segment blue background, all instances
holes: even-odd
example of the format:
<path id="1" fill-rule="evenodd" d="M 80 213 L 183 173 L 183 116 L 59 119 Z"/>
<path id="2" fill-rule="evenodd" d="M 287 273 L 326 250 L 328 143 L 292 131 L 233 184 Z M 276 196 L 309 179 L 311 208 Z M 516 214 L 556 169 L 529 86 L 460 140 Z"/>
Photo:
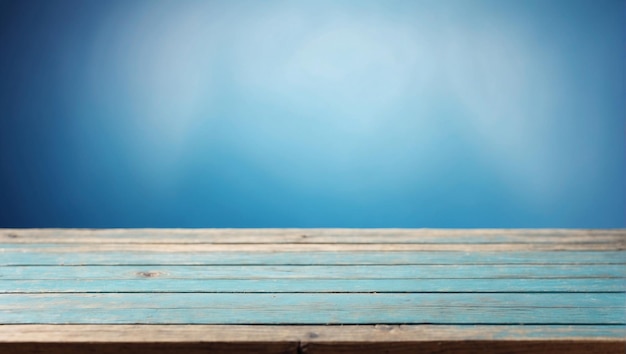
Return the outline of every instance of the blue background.
<path id="1" fill-rule="evenodd" d="M 626 226 L 626 128 L 626 9 L 624 1 L 168 1 L 27 1 L 0 1 L 0 227 L 622 227 Z"/>

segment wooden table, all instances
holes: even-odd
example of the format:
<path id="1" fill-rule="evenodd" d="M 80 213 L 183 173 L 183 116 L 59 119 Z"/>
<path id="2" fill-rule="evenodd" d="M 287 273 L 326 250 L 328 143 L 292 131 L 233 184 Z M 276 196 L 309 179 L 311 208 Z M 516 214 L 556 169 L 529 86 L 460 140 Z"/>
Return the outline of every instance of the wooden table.
<path id="1" fill-rule="evenodd" d="M 0 353 L 168 353 L 179 352 L 192 353 L 253 351 L 259 353 L 382 353 L 528 353 L 625 353 L 626 340 L 626 230 L 418 230 L 394 229 L 135 229 L 118 230 L 0 229 Z"/>

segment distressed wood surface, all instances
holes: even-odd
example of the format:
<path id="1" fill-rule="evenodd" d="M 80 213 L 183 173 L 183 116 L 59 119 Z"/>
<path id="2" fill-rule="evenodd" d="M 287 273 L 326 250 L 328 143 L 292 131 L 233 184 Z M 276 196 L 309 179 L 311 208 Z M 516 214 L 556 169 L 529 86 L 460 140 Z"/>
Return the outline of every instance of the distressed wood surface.
<path id="1" fill-rule="evenodd" d="M 22 353 L 95 352 L 99 353 L 244 352 L 275 353 L 367 352 L 412 353 L 517 353 L 534 352 L 557 353 L 623 353 L 626 345 L 626 232 L 622 230 L 546 230 L 266 229 L 132 229 L 124 230 L 0 229 L 0 351 Z"/>
<path id="2" fill-rule="evenodd" d="M 485 279 L 296 279 L 264 279 L 260 280 L 246 279 L 182 279 L 163 277 L 152 270 L 136 269 L 139 275 L 134 279 L 64 279 L 60 281 L 56 279 L 19 280 L 9 279 L 0 280 L 0 293 L 131 293 L 188 292 L 207 293 L 215 292 L 272 293 L 331 293 L 340 290 L 345 293 L 360 292 L 390 293 L 401 292 L 414 292 L 443 293 L 456 292 L 479 293 L 523 293 L 552 292 L 587 293 L 624 292 L 624 278 L 580 278 L 574 279 L 566 278 L 546 279 L 542 278 L 508 279 L 489 278 Z"/>
<path id="3" fill-rule="evenodd" d="M 103 247 L 93 247 L 89 252 L 81 251 L 76 248 L 35 247 L 31 248 L 0 243 L 0 266 L 59 265 L 68 266 L 77 265 L 81 266 L 92 265 L 183 265 L 237 265 L 241 266 L 262 265 L 414 265 L 424 264 L 445 265 L 525 264 L 529 265 L 568 264 L 626 264 L 626 251 L 559 251 L 556 258 L 545 252 L 512 251 L 502 252 L 468 251 L 464 252 L 454 251 L 417 251 L 413 252 L 401 251 L 390 252 L 372 251 L 355 251 L 351 252 L 334 250 L 325 252 L 316 251 L 306 252 L 303 258 L 302 253 L 294 252 L 266 251 L 257 249 L 249 252 L 226 251 L 214 252 L 199 252 L 192 249 L 185 251 L 163 249 L 159 251 L 111 251 Z"/>
<path id="4" fill-rule="evenodd" d="M 583 230 L 561 229 L 440 229 L 360 229 L 356 232 L 352 229 L 0 229 L 0 238 L 11 243 L 130 243 L 153 244 L 158 243 L 191 244 L 273 244 L 314 243 L 339 244 L 343 243 L 354 244 L 373 244 L 399 243 L 420 244 L 424 243 L 441 244 L 455 243 L 460 244 L 475 244 L 520 243 L 524 244 L 549 243 L 612 243 L 624 241 L 624 230 Z"/>
<path id="5" fill-rule="evenodd" d="M 175 265 L 146 267 L 128 266 L 53 266 L 5 267 L 0 268 L 0 279 L 15 280 L 47 279 L 51 280 L 80 279 L 86 280 L 101 279 L 133 279 L 137 278 L 186 279 L 208 280 L 215 279 L 240 279 L 245 280 L 268 279 L 447 279 L 482 279 L 486 278 L 527 279 L 539 278 L 543 279 L 560 278 L 574 279 L 581 278 L 600 278 L 605 279 L 626 278 L 626 266 L 617 264 L 609 265 L 586 264 L 582 265 L 540 265 L 504 264 L 499 266 L 489 265 L 406 265 L 402 266 L 388 265 L 374 265 L 364 266 L 344 265 L 340 266 L 314 265 L 287 266 L 277 265 L 264 266 L 254 265 L 243 267 L 235 265 L 213 265 L 209 267 L 197 266 L 179 266 Z"/>
<path id="6" fill-rule="evenodd" d="M 49 252 L 97 252 L 101 251 L 149 253 L 178 252 L 186 253 L 191 252 L 271 252 L 358 252 L 365 251 L 376 252 L 427 251 L 494 252 L 535 251 L 605 251 L 626 250 L 626 241 L 620 240 L 615 242 L 585 243 L 480 243 L 475 244 L 453 243 L 444 243 L 440 244 L 432 243 L 342 243 L 333 244 L 327 243 L 279 243 L 275 244 L 267 243 L 256 244 L 250 243 L 217 244 L 209 243 L 199 243 L 195 244 L 183 243 L 179 244 L 173 243 L 142 244 L 138 243 L 125 244 L 121 243 L 99 244 L 90 243 L 84 244 L 60 244 L 55 247 L 43 247 Z M 21 246 L 13 248 L 17 251 L 30 250 L 34 248 Z M 35 251 L 47 251 L 43 249 Z"/>
<path id="7" fill-rule="evenodd" d="M 152 353 L 195 352 L 201 353 L 212 352 L 299 353 L 307 352 L 312 349 L 319 352 L 370 353 L 392 352 L 399 353 L 473 353 L 525 353 L 532 352 L 555 353 L 596 353 L 600 354 L 623 353 L 623 342 L 616 340 L 625 330 L 625 326 L 497 326 L 393 325 L 325 326 L 173 325 L 55 325 L 5 325 L 0 332 L 0 348 L 3 352 L 30 353 L 61 353 L 72 352 L 125 353 L 148 352 Z M 49 338 L 55 338 L 56 342 L 51 343 Z"/>
<path id="8" fill-rule="evenodd" d="M 135 323 L 152 324 L 351 324 L 396 323 L 477 324 L 559 324 L 568 325 L 591 324 L 605 325 L 624 324 L 624 298 L 622 294 L 573 293 L 549 294 L 460 294 L 456 293 L 436 294 L 425 293 L 379 294 L 363 293 L 301 294 L 190 293 L 76 294 L 0 294 L 0 317 L 6 323 L 51 323 L 130 324 Z"/>
<path id="9" fill-rule="evenodd" d="M 211 341 L 246 342 L 289 341 L 300 342 L 386 342 L 427 341 L 458 341 L 515 340 L 519 341 L 552 339 L 565 341 L 580 339 L 611 342 L 623 335 L 626 330 L 625 325 L 594 326 L 590 325 L 568 326 L 544 325 L 504 325 L 500 326 L 482 325 L 384 325 L 261 325 L 114 325 L 3 325 L 0 334 L 0 342 L 49 342 L 52 337 L 64 342 L 112 342 L 117 341 L 130 343 L 157 342 L 173 342 L 186 341 L 190 342 Z"/>

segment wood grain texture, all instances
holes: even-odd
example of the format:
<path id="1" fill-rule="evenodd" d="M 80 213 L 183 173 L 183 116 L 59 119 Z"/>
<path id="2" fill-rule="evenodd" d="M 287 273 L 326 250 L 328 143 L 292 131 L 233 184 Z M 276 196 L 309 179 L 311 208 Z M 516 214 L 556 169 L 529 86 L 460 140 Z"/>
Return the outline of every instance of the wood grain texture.
<path id="1" fill-rule="evenodd" d="M 82 277 L 75 279 L 12 280 L 6 279 L 0 281 L 0 293 L 112 293 L 121 292 L 125 293 L 192 292 L 204 293 L 208 292 L 275 293 L 297 293 L 301 292 L 316 293 L 339 292 L 350 293 L 367 292 L 387 293 L 402 292 L 417 292 L 442 293 L 455 292 L 490 293 L 494 292 L 505 293 L 561 292 L 582 293 L 626 292 L 626 281 L 622 278 L 600 279 L 586 278 L 575 279 L 567 278 L 545 279 L 538 278 L 516 279 L 345 279 L 225 279 L 182 279 L 163 277 L 149 268 L 139 268 L 135 279 L 93 279 Z"/>
<path id="2" fill-rule="evenodd" d="M 118 309 L 212 309 L 243 310 L 247 309 L 268 312 L 300 306 L 340 313 L 364 310 L 375 310 L 380 307 L 384 310 L 400 310 L 410 312 L 414 309 L 445 306 L 453 308 L 503 308 L 579 308 L 624 309 L 624 293 L 514 293 L 490 293 L 486 294 L 458 293 L 433 294 L 429 293 L 353 293 L 302 293 L 285 294 L 209 293 L 157 293 L 137 294 L 115 293 L 71 294 L 0 294 L 0 310 L 48 310 L 102 308 L 109 310 Z M 377 314 L 362 314 L 371 318 Z"/>
<path id="3" fill-rule="evenodd" d="M 357 229 L 185 229 L 32 229 L 0 229 L 0 243 L 117 243 L 130 244 L 134 243 L 199 244 L 340 244 L 385 244 L 390 243 L 429 244 L 496 244 L 519 243 L 533 244 L 542 243 L 560 244 L 569 243 L 609 243 L 613 244 L 626 241 L 626 232 L 620 229 L 606 230 L 537 229 Z"/>
<path id="4" fill-rule="evenodd" d="M 447 324 L 568 324 L 572 325 L 589 324 L 626 324 L 623 294 L 603 293 L 512 294 L 504 293 L 485 294 L 465 293 L 430 294 L 426 293 L 387 294 L 337 293 L 248 294 L 242 293 L 132 293 L 112 294 L 108 293 L 86 294 L 0 294 L 0 317 L 5 324 L 67 323 L 106 324 L 327 324 L 420 323 Z"/>
<path id="5" fill-rule="evenodd" d="M 249 353 L 386 353 L 526 353 L 530 352 L 547 353 L 622 353 L 625 342 L 619 339 L 625 327 L 555 326 L 436 326 L 429 325 L 415 326 L 240 326 L 199 326 L 121 325 L 116 326 L 96 325 L 79 326 L 21 325 L 0 326 L 0 351 L 10 353 L 136 353 L 172 353 L 176 352 Z M 585 334 L 590 337 L 580 337 Z"/>
<path id="6" fill-rule="evenodd" d="M 195 244 L 130 243 L 132 244 L 116 243 L 58 244 L 52 247 L 33 248 L 33 246 L 12 247 L 19 252 L 30 250 L 38 252 L 102 252 L 106 251 L 121 252 L 147 252 L 162 253 L 171 252 L 175 253 L 204 252 L 361 252 L 365 251 L 376 252 L 423 251 L 435 252 L 442 251 L 475 252 L 556 251 L 619 251 L 626 250 L 626 241 L 620 240 L 615 242 L 559 243 L 490 243 L 467 244 L 459 243 L 339 243 L 334 244 L 328 243 L 310 243 L 306 244 L 292 243 L 264 243 L 254 244 L 250 243 L 218 244 L 205 243 Z"/>
<path id="7" fill-rule="evenodd" d="M 198 280 L 229 279 L 254 280 L 263 279 L 444 279 L 561 279 L 598 278 L 605 279 L 626 278 L 626 266 L 621 265 L 517 265 L 462 265 L 406 265 L 402 266 L 382 265 L 355 266 L 351 265 L 332 266 L 322 265 L 278 266 L 262 266 L 252 265 L 244 267 L 235 265 L 229 266 L 218 265 L 212 266 L 154 266 L 148 267 L 126 266 L 92 266 L 0 267 L 0 280 L 35 280 L 39 279 L 62 280 L 82 279 L 86 280 L 107 279 L 142 279 L 149 278 L 172 279 L 194 279 Z"/>
<path id="8" fill-rule="evenodd" d="M 305 252 L 269 252 L 256 250 L 249 252 L 228 251 L 220 252 L 199 252 L 193 249 L 183 252 L 162 250 L 158 252 L 142 251 L 108 251 L 94 247 L 89 251 L 80 251 L 76 248 L 39 247 L 35 245 L 28 247 L 19 244 L 20 249 L 0 247 L 0 266 L 45 265 L 83 266 L 88 265 L 140 265 L 144 266 L 175 265 L 237 265 L 241 266 L 262 265 L 414 265 L 424 264 L 442 265 L 491 264 L 495 265 L 508 264 L 546 265 L 553 264 L 619 264 L 626 265 L 626 251 L 562 251 L 555 253 L 519 251 L 497 252 L 470 251 L 466 252 L 456 251 L 451 252 L 447 251 L 430 252 L 422 251 L 397 251 L 393 252 L 371 251 L 333 251 L 323 252 L 319 251 Z"/>
<path id="9" fill-rule="evenodd" d="M 41 342 L 50 342 L 51 338 L 63 342 L 122 342 L 126 343 L 161 342 L 279 342 L 283 341 L 306 342 L 367 342 L 458 341 L 514 340 L 518 341 L 535 340 L 574 340 L 579 339 L 609 342 L 622 339 L 626 332 L 626 325 L 606 325 L 602 326 L 584 325 L 573 326 L 569 325 L 503 325 L 499 326 L 487 325 L 349 325 L 278 325 L 104 325 L 23 325 L 0 325 L 0 343 Z"/>
<path id="10" fill-rule="evenodd" d="M 96 343 L 83 342 L 77 343 L 58 342 L 42 343 L 0 343 L 0 352 L 16 354 L 72 354 L 76 353 L 105 354 L 176 354 L 180 353 L 191 354 L 222 353 L 228 354 L 239 353 L 272 354 L 294 354 L 301 353 L 300 343 L 286 342 L 253 342 L 237 343 L 220 341 L 218 342 L 187 342 L 165 343 L 123 343 L 119 342 L 107 343 L 100 342 Z"/>
<path id="11" fill-rule="evenodd" d="M 109 230 L 0 229 L 0 352 L 35 353 L 99 353 L 248 352 L 271 353 L 452 353 L 456 352 L 477 353 L 623 353 L 626 346 L 626 230 L 545 230 L 317 229 L 118 229 Z"/>

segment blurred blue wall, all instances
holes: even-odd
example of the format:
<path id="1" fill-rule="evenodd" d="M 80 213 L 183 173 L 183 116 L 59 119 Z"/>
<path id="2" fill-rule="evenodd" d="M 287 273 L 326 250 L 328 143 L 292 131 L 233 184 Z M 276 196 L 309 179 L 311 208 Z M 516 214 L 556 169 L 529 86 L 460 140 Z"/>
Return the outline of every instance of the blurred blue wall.
<path id="1" fill-rule="evenodd" d="M 0 227 L 626 227 L 626 9 L 624 1 L 451 1 L 52 1 L 0 1 Z"/>

